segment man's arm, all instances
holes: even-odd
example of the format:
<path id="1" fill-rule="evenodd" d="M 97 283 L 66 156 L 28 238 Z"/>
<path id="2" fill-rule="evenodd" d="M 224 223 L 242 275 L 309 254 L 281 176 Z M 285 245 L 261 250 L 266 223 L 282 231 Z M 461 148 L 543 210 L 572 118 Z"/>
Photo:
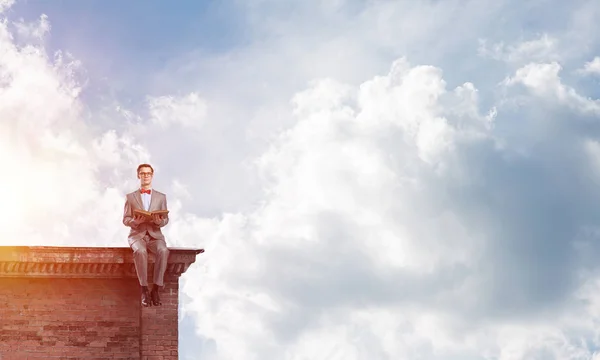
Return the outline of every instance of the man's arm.
<path id="1" fill-rule="evenodd" d="M 125 206 L 124 204 L 123 224 L 126 226 L 133 228 L 137 228 L 139 225 L 139 220 L 137 220 L 133 217 L 133 213 L 132 208 L 127 197 L 126 196 Z"/>

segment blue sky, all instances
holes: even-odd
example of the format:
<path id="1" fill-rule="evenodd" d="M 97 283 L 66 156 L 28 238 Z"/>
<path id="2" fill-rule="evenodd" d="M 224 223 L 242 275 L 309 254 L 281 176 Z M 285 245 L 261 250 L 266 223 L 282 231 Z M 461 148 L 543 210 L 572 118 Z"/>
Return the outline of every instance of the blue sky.
<path id="1" fill-rule="evenodd" d="M 77 2 L 69 1 L 43 2 L 23 1 L 15 4 L 8 13 L 16 19 L 21 17 L 26 21 L 36 21 L 41 14 L 46 14 L 52 22 L 52 33 L 47 38 L 47 49 L 51 52 L 58 50 L 67 51 L 83 62 L 88 75 L 92 79 L 90 96 L 94 96 L 93 89 L 101 93 L 107 92 L 124 100 L 138 101 L 147 95 L 165 92 L 164 88 L 156 87 L 153 74 L 160 72 L 168 62 L 192 51 L 221 52 L 244 43 L 243 18 L 237 16 L 234 10 L 227 2 L 209 1 L 184 1 L 175 6 L 159 1 L 151 1 L 142 3 L 130 2 L 124 3 L 96 1 Z M 143 93 L 138 92 L 140 88 L 144 89 Z"/>
<path id="2" fill-rule="evenodd" d="M 10 176 L 0 178 L 0 196 L 11 211 L 0 217 L 1 243 L 72 245 L 124 246 L 126 230 L 119 221 L 125 194 L 136 187 L 134 168 L 141 162 L 151 162 L 157 170 L 154 186 L 167 194 L 173 220 L 165 230 L 170 246 L 203 247 L 207 250 L 182 279 L 181 357 L 187 359 L 381 360 L 402 359 L 597 359 L 600 269 L 597 264 L 600 202 L 600 4 L 594 0 L 563 1 L 549 0 L 347 1 L 262 1 L 178 2 L 176 7 L 163 2 L 17 2 L 0 15 L 8 20 L 0 32 L 0 106 L 0 160 Z M 54 191 L 35 198 L 27 192 L 42 169 Z M 57 51 L 72 53 L 74 61 L 54 59 Z"/>

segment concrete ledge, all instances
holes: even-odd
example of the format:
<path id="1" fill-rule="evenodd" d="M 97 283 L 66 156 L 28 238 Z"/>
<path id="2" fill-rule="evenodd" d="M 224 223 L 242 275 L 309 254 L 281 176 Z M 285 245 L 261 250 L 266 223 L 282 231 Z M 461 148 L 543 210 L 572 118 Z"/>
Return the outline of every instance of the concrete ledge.
<path id="1" fill-rule="evenodd" d="M 0 251 L 0 277 L 48 277 L 71 278 L 113 278 L 136 277 L 132 253 L 130 247 L 76 247 L 14 246 L 1 246 Z M 170 253 L 165 277 L 180 277 L 196 259 L 197 255 L 203 253 L 205 249 L 169 248 Z M 151 254 L 148 259 L 151 264 L 155 261 Z"/>

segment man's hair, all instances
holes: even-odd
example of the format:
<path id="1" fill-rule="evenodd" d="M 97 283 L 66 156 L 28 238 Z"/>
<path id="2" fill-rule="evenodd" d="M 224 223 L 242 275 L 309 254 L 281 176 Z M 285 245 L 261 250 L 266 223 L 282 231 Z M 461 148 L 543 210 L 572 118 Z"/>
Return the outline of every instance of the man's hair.
<path id="1" fill-rule="evenodd" d="M 153 168 L 150 164 L 147 164 L 143 163 L 145 164 L 140 164 L 137 168 L 137 172 L 135 173 L 139 174 L 141 168 L 145 167 L 149 167 L 150 168 L 152 173 L 154 173 L 154 169 Z"/>

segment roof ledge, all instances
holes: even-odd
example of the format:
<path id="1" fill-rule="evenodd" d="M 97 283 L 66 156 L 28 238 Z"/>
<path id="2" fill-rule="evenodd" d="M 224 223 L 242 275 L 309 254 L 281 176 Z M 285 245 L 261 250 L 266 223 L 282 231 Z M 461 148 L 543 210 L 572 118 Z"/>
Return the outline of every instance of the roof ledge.
<path id="1" fill-rule="evenodd" d="M 0 246 L 0 277 L 47 277 L 70 278 L 120 278 L 137 277 L 133 260 L 132 250 L 128 247 L 58 247 L 36 246 Z M 165 277 L 180 277 L 196 259 L 197 255 L 203 253 L 205 249 L 169 248 L 170 252 Z M 153 264 L 155 256 L 149 255 L 149 262 Z"/>

